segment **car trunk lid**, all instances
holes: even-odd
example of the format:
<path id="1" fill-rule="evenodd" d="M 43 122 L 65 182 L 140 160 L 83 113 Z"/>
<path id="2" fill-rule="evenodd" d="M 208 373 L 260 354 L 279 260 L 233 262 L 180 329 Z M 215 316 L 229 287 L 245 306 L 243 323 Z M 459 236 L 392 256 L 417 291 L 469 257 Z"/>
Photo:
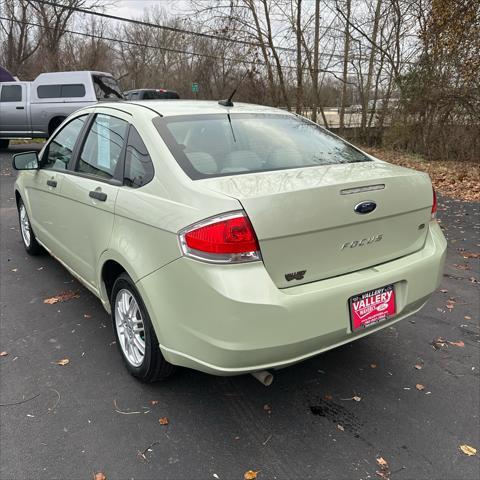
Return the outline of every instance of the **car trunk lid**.
<path id="1" fill-rule="evenodd" d="M 212 178 L 201 181 L 204 186 L 239 200 L 249 217 L 258 238 L 264 264 L 274 283 L 280 288 L 311 282 L 374 266 L 414 252 L 423 247 L 431 214 L 432 190 L 428 175 L 379 161 L 361 162 Z M 375 202 L 376 208 L 369 213 L 357 213 L 354 208 L 362 202 Z"/>

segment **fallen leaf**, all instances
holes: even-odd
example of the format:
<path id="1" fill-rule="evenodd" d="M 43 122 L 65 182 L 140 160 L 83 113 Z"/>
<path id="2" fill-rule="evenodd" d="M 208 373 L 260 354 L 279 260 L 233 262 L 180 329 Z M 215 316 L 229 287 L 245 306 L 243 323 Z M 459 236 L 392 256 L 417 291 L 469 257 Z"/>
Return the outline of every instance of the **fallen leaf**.
<path id="1" fill-rule="evenodd" d="M 425 389 L 425 386 L 421 384 L 416 384 L 416 386 L 415 386 L 417 390 L 421 391 Z"/>
<path id="2" fill-rule="evenodd" d="M 70 291 L 65 291 L 55 296 L 44 299 L 43 303 L 48 304 L 54 304 L 59 303 L 70 300 L 75 298 L 79 298 L 80 296 L 78 292 Z"/>
<path id="3" fill-rule="evenodd" d="M 465 445 L 460 445 L 460 449 L 465 455 L 470 456 L 475 456 L 477 452 L 477 451 L 474 447 L 464 444 Z"/>
<path id="4" fill-rule="evenodd" d="M 440 292 L 442 293 L 446 293 L 449 291 L 446 289 L 440 289 Z"/>
<path id="5" fill-rule="evenodd" d="M 1 352 L 0 353 L 0 357 L 3 357 L 8 355 L 8 352 L 4 351 L 3 351 Z"/>
<path id="6" fill-rule="evenodd" d="M 382 467 L 387 467 L 388 469 L 388 464 L 386 460 L 382 457 L 377 457 L 376 460 L 378 465 Z"/>
<path id="7" fill-rule="evenodd" d="M 344 431 L 345 431 L 344 427 L 342 425 L 338 424 L 337 426 L 337 430 L 338 429 L 343 432 Z"/>
<path id="8" fill-rule="evenodd" d="M 464 316 L 464 319 L 467 320 L 471 320 L 471 317 L 469 316 Z"/>
<path id="9" fill-rule="evenodd" d="M 257 479 L 257 477 L 258 471 L 249 470 L 244 473 L 244 480 L 253 480 Z"/>
<path id="10" fill-rule="evenodd" d="M 157 400 L 151 400 L 150 403 L 152 406 L 155 405 L 156 405 L 160 402 Z"/>
<path id="11" fill-rule="evenodd" d="M 332 395 L 328 394 L 327 393 L 324 397 L 325 400 L 330 401 L 333 399 Z"/>
<path id="12" fill-rule="evenodd" d="M 168 425 L 169 423 L 169 421 L 167 417 L 161 417 L 159 420 L 160 425 Z"/>
<path id="13" fill-rule="evenodd" d="M 377 365 L 372 363 L 371 365 L 370 363 L 370 367 L 374 369 L 377 368 Z"/>
<path id="14" fill-rule="evenodd" d="M 70 360 L 66 358 L 64 359 L 62 359 L 56 362 L 57 365 L 64 366 L 70 363 Z"/>
<path id="15" fill-rule="evenodd" d="M 451 345 L 459 347 L 463 347 L 465 346 L 464 342 L 460 340 L 461 341 L 455 342 L 449 341 L 448 343 Z"/>
<path id="16" fill-rule="evenodd" d="M 94 480 L 106 480 L 106 476 L 101 472 L 96 472 L 94 476 Z"/>
<path id="17" fill-rule="evenodd" d="M 480 258 L 480 253 L 462 252 L 463 259 L 464 258 L 466 259 L 471 258 Z"/>
<path id="18" fill-rule="evenodd" d="M 434 348 L 435 349 L 439 349 L 448 346 L 447 343 L 447 341 L 441 337 L 438 337 L 438 338 L 432 341 L 431 344 Z"/>
<path id="19" fill-rule="evenodd" d="M 263 407 L 264 410 L 269 414 L 270 414 L 272 410 L 272 406 L 269 404 L 265 404 Z"/>
<path id="20" fill-rule="evenodd" d="M 416 364 L 415 366 L 414 364 L 414 368 L 418 370 L 420 370 L 424 367 L 423 366 L 419 364 Z"/>

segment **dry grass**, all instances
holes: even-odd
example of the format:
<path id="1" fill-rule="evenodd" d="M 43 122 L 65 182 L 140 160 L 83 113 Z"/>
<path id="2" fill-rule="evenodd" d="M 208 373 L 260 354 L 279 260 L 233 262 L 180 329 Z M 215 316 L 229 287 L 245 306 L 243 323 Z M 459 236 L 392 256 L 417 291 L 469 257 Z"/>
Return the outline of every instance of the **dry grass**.
<path id="1" fill-rule="evenodd" d="M 364 150 L 378 158 L 394 164 L 422 171 L 428 173 L 436 190 L 440 193 L 445 196 L 464 201 L 480 201 L 480 162 L 446 161 L 428 161 L 416 155 L 380 148 L 363 148 Z"/>

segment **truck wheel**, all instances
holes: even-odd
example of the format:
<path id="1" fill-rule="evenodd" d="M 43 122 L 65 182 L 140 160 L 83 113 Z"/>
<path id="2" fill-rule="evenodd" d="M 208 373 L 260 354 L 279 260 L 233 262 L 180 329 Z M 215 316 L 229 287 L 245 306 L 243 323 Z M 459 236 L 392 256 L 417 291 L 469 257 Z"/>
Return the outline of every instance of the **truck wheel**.
<path id="1" fill-rule="evenodd" d="M 126 273 L 122 273 L 116 280 L 113 286 L 111 297 L 111 308 L 113 325 L 118 347 L 129 372 L 144 383 L 148 383 L 166 379 L 174 373 L 176 367 L 165 360 L 160 350 L 158 341 L 148 313 L 140 295 L 133 282 Z"/>
<path id="2" fill-rule="evenodd" d="M 6 139 L 0 139 L 0 149 L 8 149 L 10 140 Z"/>
<path id="3" fill-rule="evenodd" d="M 60 124 L 64 121 L 66 117 L 55 117 L 50 121 L 49 126 L 48 132 L 49 136 L 50 137 Z"/>

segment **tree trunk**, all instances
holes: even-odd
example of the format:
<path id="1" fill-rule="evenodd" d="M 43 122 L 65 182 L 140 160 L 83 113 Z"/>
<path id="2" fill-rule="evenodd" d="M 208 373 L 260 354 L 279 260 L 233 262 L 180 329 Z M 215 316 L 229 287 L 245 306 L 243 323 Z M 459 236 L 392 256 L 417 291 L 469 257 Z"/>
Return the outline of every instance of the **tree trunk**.
<path id="1" fill-rule="evenodd" d="M 264 40 L 263 32 L 262 32 L 255 4 L 253 0 L 248 0 L 247 4 L 252 14 L 257 32 L 257 35 L 267 71 L 267 77 L 269 86 L 271 93 L 272 99 L 274 106 L 279 106 L 278 96 L 275 87 L 273 73 L 266 46 Z"/>
<path id="2" fill-rule="evenodd" d="M 375 11 L 373 28 L 372 32 L 371 47 L 371 51 L 369 60 L 369 64 L 367 76 L 367 80 L 362 101 L 362 106 L 361 129 L 363 135 L 365 136 L 366 132 L 367 120 L 368 107 L 370 91 L 372 83 L 373 72 L 374 68 L 374 63 L 376 52 L 376 46 L 378 31 L 381 9 L 382 4 L 382 0 L 377 0 L 376 10 Z"/>
<path id="3" fill-rule="evenodd" d="M 287 93 L 283 72 L 282 67 L 278 53 L 273 42 L 273 38 L 272 33 L 270 16 L 269 7 L 266 0 L 261 0 L 264 7 L 265 20 L 267 27 L 267 38 L 270 49 L 274 57 L 275 62 L 277 70 L 277 74 L 279 79 L 280 87 L 285 105 L 288 111 L 292 110 L 289 97 Z"/>
<path id="4" fill-rule="evenodd" d="M 297 50 L 296 54 L 297 72 L 297 80 L 296 103 L 296 114 L 302 114 L 303 98 L 303 86 L 302 82 L 303 78 L 302 59 L 302 47 L 301 43 L 302 41 L 301 20 L 302 4 L 302 0 L 297 0 L 296 30 L 296 34 Z"/>
<path id="5" fill-rule="evenodd" d="M 343 81 L 342 90 L 339 122 L 340 134 L 342 134 L 344 129 L 344 121 L 347 98 L 348 65 L 349 58 L 350 44 L 350 26 L 351 4 L 351 0 L 346 0 L 346 18 L 345 27 L 344 50 L 343 66 L 342 83 Z"/>
<path id="6" fill-rule="evenodd" d="M 315 0 L 315 19 L 314 34 L 313 67 L 313 72 L 312 82 L 313 94 L 312 117 L 312 121 L 317 122 L 317 111 L 319 103 L 318 79 L 319 75 L 319 47 L 320 13 L 320 0 Z"/>

